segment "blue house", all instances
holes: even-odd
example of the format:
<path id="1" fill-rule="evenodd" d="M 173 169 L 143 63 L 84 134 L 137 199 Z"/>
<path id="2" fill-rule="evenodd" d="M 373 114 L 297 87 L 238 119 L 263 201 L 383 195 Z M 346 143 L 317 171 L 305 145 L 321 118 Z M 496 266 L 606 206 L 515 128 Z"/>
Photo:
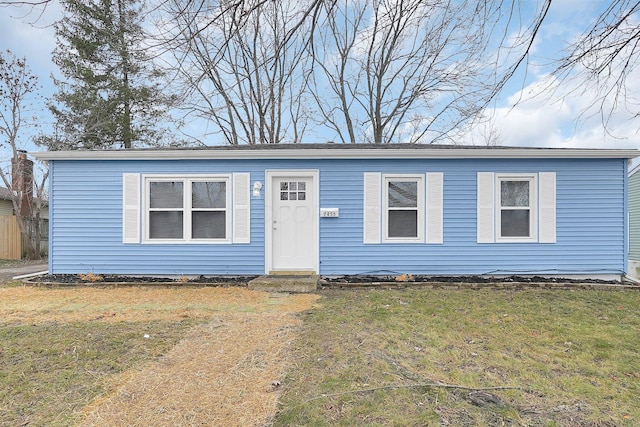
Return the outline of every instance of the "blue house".
<path id="1" fill-rule="evenodd" d="M 238 275 L 303 272 L 325 275 L 406 273 L 424 275 L 522 275 L 620 277 L 627 267 L 627 160 L 640 154 L 634 150 L 608 150 L 414 145 L 375 145 L 302 144 L 284 145 L 105 151 L 36 152 L 35 156 L 50 163 L 50 194 L 49 273 L 89 273 L 143 275 Z"/>

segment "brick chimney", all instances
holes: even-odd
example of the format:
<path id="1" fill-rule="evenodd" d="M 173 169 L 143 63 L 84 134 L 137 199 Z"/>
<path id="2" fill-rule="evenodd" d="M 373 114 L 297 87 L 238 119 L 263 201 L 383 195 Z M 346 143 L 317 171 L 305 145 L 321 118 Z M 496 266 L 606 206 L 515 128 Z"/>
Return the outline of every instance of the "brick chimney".
<path id="1" fill-rule="evenodd" d="M 18 150 L 17 157 L 12 159 L 12 190 L 18 194 L 21 198 L 21 210 L 20 214 L 24 217 L 30 217 L 32 213 L 33 201 L 33 162 L 27 158 L 27 155 L 26 151 Z"/>

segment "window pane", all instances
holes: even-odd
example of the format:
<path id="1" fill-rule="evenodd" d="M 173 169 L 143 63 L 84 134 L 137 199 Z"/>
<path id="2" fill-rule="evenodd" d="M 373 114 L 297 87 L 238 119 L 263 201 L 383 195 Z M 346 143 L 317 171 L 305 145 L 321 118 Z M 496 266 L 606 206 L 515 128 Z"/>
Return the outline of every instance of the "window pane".
<path id="1" fill-rule="evenodd" d="M 302 191 L 306 190 L 306 183 L 304 182 L 298 182 L 298 190 L 302 190 Z"/>
<path id="2" fill-rule="evenodd" d="M 529 181 L 501 181 L 501 206 L 506 207 L 525 207 L 529 206 Z"/>
<path id="3" fill-rule="evenodd" d="M 192 182 L 192 208 L 219 208 L 223 209 L 226 208 L 226 182 Z"/>
<path id="4" fill-rule="evenodd" d="M 393 238 L 416 238 L 418 234 L 418 223 L 417 219 L 418 215 L 417 211 L 413 210 L 405 210 L 399 211 L 389 210 L 388 215 L 388 237 Z"/>
<path id="5" fill-rule="evenodd" d="M 501 210 L 501 237 L 529 237 L 530 227 L 529 228 L 530 214 L 529 210 Z"/>
<path id="6" fill-rule="evenodd" d="M 221 239 L 226 238 L 226 214 L 222 211 L 207 211 L 203 212 L 192 212 L 192 238 L 197 239 L 214 239 L 218 238 Z"/>
<path id="7" fill-rule="evenodd" d="M 290 182 L 289 185 L 289 190 L 297 190 L 297 182 Z"/>
<path id="8" fill-rule="evenodd" d="M 288 190 L 288 182 L 281 182 L 280 185 L 280 190 Z"/>
<path id="9" fill-rule="evenodd" d="M 406 182 L 398 181 L 389 182 L 388 190 L 389 207 L 417 207 L 417 182 L 413 181 Z"/>
<path id="10" fill-rule="evenodd" d="M 304 192 L 298 192 L 298 200 L 306 200 L 306 193 Z"/>
<path id="11" fill-rule="evenodd" d="M 149 213 L 149 238 L 154 239 L 179 239 L 183 238 L 183 213 L 178 211 L 154 211 Z"/>
<path id="12" fill-rule="evenodd" d="M 183 182 L 150 182 L 150 208 L 183 208 Z"/>

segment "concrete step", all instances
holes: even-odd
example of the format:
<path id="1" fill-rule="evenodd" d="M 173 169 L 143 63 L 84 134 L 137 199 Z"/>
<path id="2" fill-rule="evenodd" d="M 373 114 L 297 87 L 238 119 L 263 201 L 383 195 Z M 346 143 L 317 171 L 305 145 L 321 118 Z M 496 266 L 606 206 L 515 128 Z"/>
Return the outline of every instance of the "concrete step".
<path id="1" fill-rule="evenodd" d="M 249 289 L 273 292 L 308 293 L 317 290 L 318 275 L 264 275 L 249 281 L 248 286 Z"/>

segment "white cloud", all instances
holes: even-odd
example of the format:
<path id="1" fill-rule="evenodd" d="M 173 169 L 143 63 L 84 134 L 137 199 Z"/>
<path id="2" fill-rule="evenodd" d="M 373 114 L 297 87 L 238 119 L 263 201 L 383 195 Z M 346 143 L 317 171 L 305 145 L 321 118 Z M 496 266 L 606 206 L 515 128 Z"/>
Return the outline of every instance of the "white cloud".
<path id="1" fill-rule="evenodd" d="M 586 83 L 577 79 L 560 81 L 548 76 L 543 76 L 516 93 L 510 94 L 503 105 L 487 110 L 486 116 L 490 122 L 477 125 L 463 140 L 467 143 L 483 144 L 487 131 L 487 126 L 494 129 L 500 137 L 500 145 L 512 146 L 607 148 L 640 148 L 640 140 L 638 133 L 639 123 L 633 112 L 620 108 L 615 109 L 611 100 L 606 100 L 601 104 L 594 101 L 598 94 L 592 89 L 582 87 Z M 629 76 L 629 86 L 636 88 L 640 87 L 640 73 L 635 73 Z M 602 116 L 601 111 L 605 114 L 610 114 L 605 128 L 603 121 L 608 118 Z"/>
<path id="2" fill-rule="evenodd" d="M 636 117 L 640 108 L 640 70 L 630 73 L 626 80 L 626 93 L 622 100 L 626 100 L 627 104 L 621 103 L 614 105 L 614 98 L 602 98 L 593 78 L 578 71 L 560 82 L 548 75 L 557 65 L 557 61 L 571 42 L 593 24 L 599 12 L 608 2 L 585 2 L 581 0 L 556 0 L 552 4 L 547 18 L 542 26 L 525 74 L 522 69 L 509 83 L 495 107 L 488 109 L 486 113 L 490 123 L 480 123 L 464 138 L 465 143 L 483 144 L 487 134 L 499 133 L 501 145 L 558 147 L 623 148 L 640 148 L 640 118 Z"/>

